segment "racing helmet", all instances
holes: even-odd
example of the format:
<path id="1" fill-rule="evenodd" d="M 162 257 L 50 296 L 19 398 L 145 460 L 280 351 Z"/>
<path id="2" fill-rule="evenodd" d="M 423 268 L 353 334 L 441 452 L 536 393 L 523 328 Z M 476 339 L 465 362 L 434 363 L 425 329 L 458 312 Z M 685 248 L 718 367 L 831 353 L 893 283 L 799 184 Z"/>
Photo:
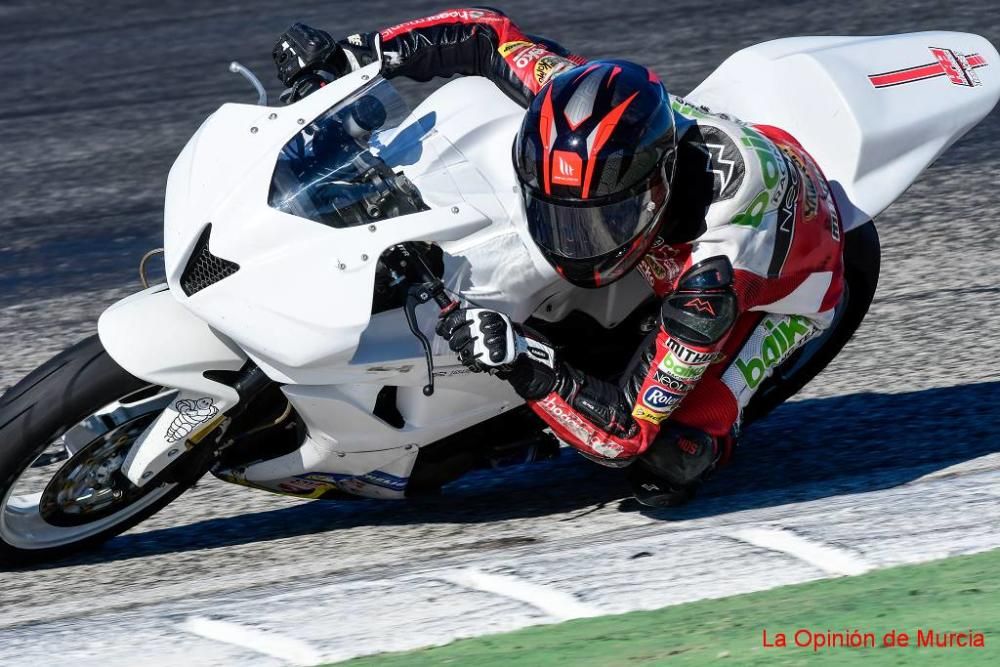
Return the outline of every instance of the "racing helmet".
<path id="1" fill-rule="evenodd" d="M 643 66 L 620 60 L 597 60 L 558 74 L 538 92 L 529 107 L 514 144 L 514 164 L 518 177 L 530 234 L 544 256 L 562 277 L 578 286 L 596 288 L 617 280 L 630 271 L 654 243 L 669 198 L 676 160 L 676 128 L 668 94 L 656 75 Z"/>

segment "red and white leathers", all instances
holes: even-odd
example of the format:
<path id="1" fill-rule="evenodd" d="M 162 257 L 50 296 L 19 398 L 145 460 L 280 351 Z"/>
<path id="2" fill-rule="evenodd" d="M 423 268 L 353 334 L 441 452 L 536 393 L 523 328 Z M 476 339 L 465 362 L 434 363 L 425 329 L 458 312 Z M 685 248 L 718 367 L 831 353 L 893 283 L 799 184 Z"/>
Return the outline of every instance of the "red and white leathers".
<path id="1" fill-rule="evenodd" d="M 659 239 L 637 268 L 664 302 L 661 326 L 625 374 L 619 388 L 628 401 L 606 417 L 587 414 L 591 410 L 574 408 L 579 399 L 570 392 L 555 390 L 531 405 L 563 440 L 596 459 L 627 460 L 644 452 L 656 437 L 665 419 L 717 437 L 723 445 L 753 394 L 774 368 L 830 324 L 843 287 L 842 228 L 827 182 L 808 154 L 791 136 L 776 128 L 751 126 L 689 106 L 679 98 L 672 99 L 683 132 L 679 140 L 678 177 L 668 214 L 670 238 Z M 684 319 L 699 318 L 712 321 L 713 334 L 699 338 L 687 329 Z M 715 282 L 699 279 L 701 267 L 707 267 Z M 635 427 L 620 427 L 625 408 Z M 726 293 L 735 299 L 735 308 L 727 314 Z"/>
<path id="2" fill-rule="evenodd" d="M 554 42 L 526 34 L 501 12 L 483 8 L 463 8 L 446 10 L 428 17 L 413 20 L 379 31 L 386 77 L 403 76 L 421 81 L 458 74 L 483 76 L 490 79 L 518 104 L 526 106 L 543 85 L 556 74 L 586 62 L 584 58 L 571 54 Z M 374 35 L 353 35 L 340 43 L 347 52 L 352 53 L 359 47 L 369 48 Z"/>
<path id="3" fill-rule="evenodd" d="M 557 361 L 553 369 L 516 367 L 509 379 L 557 436 L 591 458 L 610 465 L 625 465 L 650 448 L 665 424 L 678 424 L 683 432 L 699 432 L 725 444 L 751 396 L 775 367 L 830 324 L 843 287 L 842 228 L 828 185 L 817 165 L 793 137 L 777 128 L 751 125 L 691 105 L 671 97 L 678 128 L 677 170 L 661 236 L 637 267 L 662 302 L 660 327 L 650 335 L 617 385 L 593 378 Z M 385 76 L 407 76 L 418 80 L 461 74 L 486 76 L 524 107 L 554 75 L 585 62 L 554 43 L 526 35 L 504 15 L 491 9 L 454 9 L 382 30 L 381 37 Z M 367 47 L 376 35 L 355 35 L 340 43 L 348 52 Z M 671 441 L 684 451 L 691 443 L 675 435 Z"/>

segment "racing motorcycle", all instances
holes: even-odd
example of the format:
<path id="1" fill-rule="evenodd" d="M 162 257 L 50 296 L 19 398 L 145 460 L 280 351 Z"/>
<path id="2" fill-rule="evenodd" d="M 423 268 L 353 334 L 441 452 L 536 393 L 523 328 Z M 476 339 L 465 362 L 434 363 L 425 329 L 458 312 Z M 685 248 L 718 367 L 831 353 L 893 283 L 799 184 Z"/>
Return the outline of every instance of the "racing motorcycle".
<path id="1" fill-rule="evenodd" d="M 113 304 L 99 318 L 97 333 L 54 357 L 6 392 L 0 402 L 0 561 L 29 564 L 97 545 L 163 509 L 207 472 L 228 482 L 303 498 L 400 498 L 435 492 L 472 468 L 552 458 L 560 446 L 504 381 L 465 370 L 432 331 L 439 310 L 460 301 L 503 311 L 547 334 L 574 365 L 606 378 L 622 368 L 656 319 L 652 294 L 637 273 L 600 290 L 580 290 L 559 279 L 529 239 L 509 154 L 523 111 L 486 80 L 472 77 L 451 81 L 410 111 L 374 62 L 287 106 L 268 106 L 262 86 L 245 68 L 232 64 L 258 87 L 258 104 L 224 104 L 204 122 L 177 157 L 167 180 L 163 253 L 167 280 Z M 769 379 L 745 411 L 745 424 L 761 418 L 818 373 L 855 332 L 873 299 L 881 255 L 873 220 L 944 150 L 986 116 L 1000 98 L 1000 55 L 985 38 L 965 33 L 927 32 L 883 37 L 806 37 L 770 41 L 735 53 L 678 105 L 699 105 L 788 131 L 810 152 L 828 176 L 845 232 L 847 294 L 828 333 L 805 347 L 792 367 Z"/>

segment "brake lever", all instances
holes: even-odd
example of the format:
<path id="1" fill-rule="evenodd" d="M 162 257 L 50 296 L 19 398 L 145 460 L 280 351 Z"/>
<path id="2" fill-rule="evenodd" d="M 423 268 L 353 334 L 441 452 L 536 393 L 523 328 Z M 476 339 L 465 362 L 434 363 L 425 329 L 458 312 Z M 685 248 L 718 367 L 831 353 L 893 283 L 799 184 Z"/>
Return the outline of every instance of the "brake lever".
<path id="1" fill-rule="evenodd" d="M 429 381 L 423 388 L 423 394 L 428 397 L 434 394 L 434 368 L 430 342 L 419 328 L 416 316 L 416 306 L 433 301 L 440 307 L 442 315 L 457 307 L 459 303 L 448 296 L 442 282 L 431 272 L 418 248 L 411 244 L 401 244 L 404 255 L 414 260 L 414 267 L 422 279 L 422 282 L 412 284 L 408 289 L 404 307 L 404 312 L 410 331 L 418 340 L 423 348 Z"/>
<path id="2" fill-rule="evenodd" d="M 404 306 L 404 311 L 407 323 L 411 332 L 419 341 L 423 349 L 427 368 L 428 382 L 423 388 L 423 394 L 428 397 L 434 394 L 434 368 L 430 342 L 418 326 L 416 315 L 416 307 L 421 304 L 426 303 L 431 299 L 431 291 L 423 284 L 415 284 L 409 288 Z"/>

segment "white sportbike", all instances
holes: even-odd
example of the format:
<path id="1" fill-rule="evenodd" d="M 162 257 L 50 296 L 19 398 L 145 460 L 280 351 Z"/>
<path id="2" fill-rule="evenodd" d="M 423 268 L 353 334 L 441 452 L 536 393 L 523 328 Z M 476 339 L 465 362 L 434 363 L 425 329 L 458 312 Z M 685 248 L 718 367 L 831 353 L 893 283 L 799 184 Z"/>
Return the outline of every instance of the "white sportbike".
<path id="1" fill-rule="evenodd" d="M 600 290 L 581 290 L 558 278 L 528 236 L 510 150 L 524 111 L 483 78 L 462 78 L 447 84 L 410 112 L 375 63 L 352 73 L 289 106 L 224 104 L 201 125 L 172 166 L 166 192 L 164 237 L 166 284 L 150 287 L 111 306 L 99 319 L 98 333 L 46 362 L 0 398 L 0 561 L 28 564 L 98 544 L 161 510 L 208 471 L 228 482 L 304 498 L 399 498 L 433 492 L 473 467 L 552 458 L 560 446 L 504 381 L 465 370 L 432 331 L 440 308 L 457 299 L 507 313 L 544 331 L 583 369 L 606 376 L 622 369 L 643 336 L 641 322 L 658 307 L 637 273 Z M 745 412 L 746 422 L 761 417 L 819 372 L 858 327 L 872 299 L 879 270 L 878 238 L 871 220 L 902 193 L 933 160 L 990 112 L 1000 96 L 1000 56 L 987 40 L 967 33 L 928 32 L 884 37 L 818 37 L 783 39 L 758 45 L 732 55 L 684 101 L 789 131 L 813 155 L 829 179 L 845 226 L 848 297 L 828 334 L 805 347 L 791 370 L 768 381 Z"/>

